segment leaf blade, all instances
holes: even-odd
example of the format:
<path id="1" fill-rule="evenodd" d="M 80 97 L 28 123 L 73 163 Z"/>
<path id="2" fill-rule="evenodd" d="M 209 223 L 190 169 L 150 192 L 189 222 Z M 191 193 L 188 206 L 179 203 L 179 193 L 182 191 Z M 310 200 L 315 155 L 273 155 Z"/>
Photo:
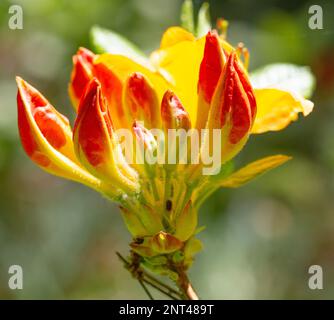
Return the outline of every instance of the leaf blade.
<path id="1" fill-rule="evenodd" d="M 196 33 L 197 37 L 199 38 L 204 36 L 212 29 L 211 20 L 209 9 L 209 3 L 205 2 L 204 2 L 201 7 L 198 13 L 198 17 Z"/>
<path id="2" fill-rule="evenodd" d="M 134 44 L 130 41 L 117 33 L 113 31 L 102 28 L 98 26 L 93 26 L 90 31 L 90 36 L 91 42 L 94 48 L 97 53 L 108 53 L 125 56 L 129 58 L 139 60 L 137 59 L 143 60 L 143 59 L 147 60 L 144 53 Z"/>
<path id="3" fill-rule="evenodd" d="M 194 34 L 195 30 L 194 15 L 194 10 L 192 0 L 185 0 L 182 5 L 181 10 L 180 20 L 181 22 L 181 27 Z"/>

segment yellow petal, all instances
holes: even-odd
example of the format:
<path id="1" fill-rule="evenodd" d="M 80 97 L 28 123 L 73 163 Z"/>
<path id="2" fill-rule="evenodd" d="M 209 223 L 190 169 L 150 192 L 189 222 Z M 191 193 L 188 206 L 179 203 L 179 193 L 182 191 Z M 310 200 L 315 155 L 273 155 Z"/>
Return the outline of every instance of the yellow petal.
<path id="1" fill-rule="evenodd" d="M 286 91 L 274 88 L 266 88 L 264 89 L 254 89 L 257 103 L 257 113 L 254 124 L 252 129 L 252 133 L 261 133 L 269 131 L 276 131 L 281 130 L 288 126 L 292 121 L 296 121 L 298 118 L 298 113 L 302 112 L 305 117 L 313 110 L 313 104 L 310 100 L 305 99 L 299 94 Z"/>
<path id="2" fill-rule="evenodd" d="M 180 42 L 185 41 L 195 41 L 195 38 L 193 34 L 180 27 L 171 27 L 166 30 L 163 35 L 161 41 L 160 45 L 160 49 L 166 48 L 174 45 Z"/>
<path id="3" fill-rule="evenodd" d="M 291 157 L 283 155 L 275 155 L 273 156 L 269 156 L 253 162 L 249 164 L 237 171 L 233 173 L 221 182 L 219 185 L 223 187 L 230 188 L 236 188 L 241 186 L 245 184 L 260 175 L 268 171 L 281 165 L 291 159 Z"/>
<path id="4" fill-rule="evenodd" d="M 185 108 L 189 114 L 191 119 L 191 123 L 196 123 L 197 95 L 197 85 L 198 81 L 200 64 L 202 60 L 204 49 L 205 37 L 195 41 L 184 41 L 178 42 L 174 45 L 157 50 L 153 52 L 150 58 L 153 65 L 158 71 L 164 77 L 170 82 L 172 86 L 171 88 L 180 99 Z"/>

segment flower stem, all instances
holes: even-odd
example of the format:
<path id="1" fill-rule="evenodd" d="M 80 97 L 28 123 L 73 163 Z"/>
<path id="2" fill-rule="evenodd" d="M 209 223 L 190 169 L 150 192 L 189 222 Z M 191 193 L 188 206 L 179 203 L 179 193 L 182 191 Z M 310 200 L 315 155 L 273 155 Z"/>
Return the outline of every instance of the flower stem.
<path id="1" fill-rule="evenodd" d="M 177 271 L 179 275 L 179 278 L 176 283 L 178 287 L 182 293 L 184 299 L 189 300 L 199 300 L 199 298 L 192 285 L 186 273 L 183 269 L 178 269 Z"/>
<path id="2" fill-rule="evenodd" d="M 190 282 L 187 285 L 186 289 L 185 287 L 185 292 L 184 292 L 188 300 L 199 300 L 199 298 L 197 294 L 192 286 Z"/>

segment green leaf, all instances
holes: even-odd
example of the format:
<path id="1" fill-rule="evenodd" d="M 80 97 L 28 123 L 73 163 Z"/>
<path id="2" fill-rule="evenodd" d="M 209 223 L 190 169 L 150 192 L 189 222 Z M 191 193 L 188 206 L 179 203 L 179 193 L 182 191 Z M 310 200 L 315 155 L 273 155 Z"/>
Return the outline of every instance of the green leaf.
<path id="1" fill-rule="evenodd" d="M 140 51 L 136 46 L 128 40 L 117 33 L 97 26 L 93 26 L 90 32 L 90 36 L 91 42 L 94 48 L 97 53 L 109 53 L 121 55 L 134 59 L 146 60 L 145 54 Z"/>
<path id="2" fill-rule="evenodd" d="M 250 78 L 252 85 L 256 88 L 260 88 L 273 87 L 285 90 L 291 90 L 296 92 L 302 95 L 303 97 L 308 98 L 312 95 L 315 85 L 315 78 L 311 71 L 309 67 L 303 66 L 299 66 L 291 64 L 280 63 L 276 63 L 265 66 L 255 71 L 250 74 Z"/>
<path id="3" fill-rule="evenodd" d="M 201 7 L 198 14 L 197 31 L 196 33 L 197 37 L 201 37 L 206 35 L 208 31 L 210 31 L 212 28 L 210 15 L 209 8 L 209 3 L 204 2 Z"/>
<path id="4" fill-rule="evenodd" d="M 181 26 L 188 31 L 194 34 L 195 30 L 194 21 L 194 13 L 193 4 L 192 0 L 185 0 L 181 8 L 181 14 L 180 18 L 181 22 Z"/>

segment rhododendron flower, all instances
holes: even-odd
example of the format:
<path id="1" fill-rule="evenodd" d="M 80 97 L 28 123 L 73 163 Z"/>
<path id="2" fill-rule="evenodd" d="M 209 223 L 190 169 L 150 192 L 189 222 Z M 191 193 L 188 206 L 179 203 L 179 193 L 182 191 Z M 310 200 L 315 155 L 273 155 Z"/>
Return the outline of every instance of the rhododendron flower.
<path id="1" fill-rule="evenodd" d="M 168 275 L 184 288 L 184 273 L 191 264 L 195 253 L 201 249 L 201 244 L 194 235 L 199 232 L 197 214 L 199 206 L 212 192 L 221 187 L 232 188 L 241 186 L 256 176 L 287 161 L 290 157 L 282 155 L 270 156 L 254 162 L 234 172 L 230 162 L 242 149 L 251 135 L 283 129 L 301 113 L 306 116 L 312 111 L 313 104 L 297 93 L 273 87 L 257 89 L 252 87 L 242 56 L 242 50 L 233 47 L 215 30 L 209 31 L 205 36 L 197 38 L 191 33 L 179 27 L 171 27 L 163 35 L 160 47 L 144 62 L 117 54 L 95 54 L 87 49 L 80 48 L 74 58 L 69 91 L 77 116 L 72 128 L 66 117 L 59 113 L 43 95 L 24 80 L 18 77 L 18 124 L 22 144 L 28 156 L 39 166 L 50 173 L 85 184 L 119 204 L 126 224 L 133 238 L 131 245 L 131 259 L 155 272 Z M 164 133 L 164 160 L 168 159 L 169 153 L 167 136 L 170 129 L 198 132 L 199 147 L 194 155 L 192 143 L 185 147 L 188 160 L 150 164 L 143 153 L 150 152 L 152 157 L 159 152 L 158 138 L 151 129 L 158 129 Z M 209 156 L 215 152 L 219 155 L 219 165 L 214 174 L 203 174 L 207 164 L 204 160 L 205 150 Z M 144 160 L 130 162 L 125 153 L 137 143 L 142 148 L 135 150 L 135 157 Z M 124 142 L 119 133 L 124 128 L 131 133 L 132 142 Z M 176 154 L 181 152 L 182 144 L 176 147 Z M 186 137 L 186 142 L 192 137 L 193 133 Z M 219 144 L 215 143 L 214 136 L 219 140 Z"/>

